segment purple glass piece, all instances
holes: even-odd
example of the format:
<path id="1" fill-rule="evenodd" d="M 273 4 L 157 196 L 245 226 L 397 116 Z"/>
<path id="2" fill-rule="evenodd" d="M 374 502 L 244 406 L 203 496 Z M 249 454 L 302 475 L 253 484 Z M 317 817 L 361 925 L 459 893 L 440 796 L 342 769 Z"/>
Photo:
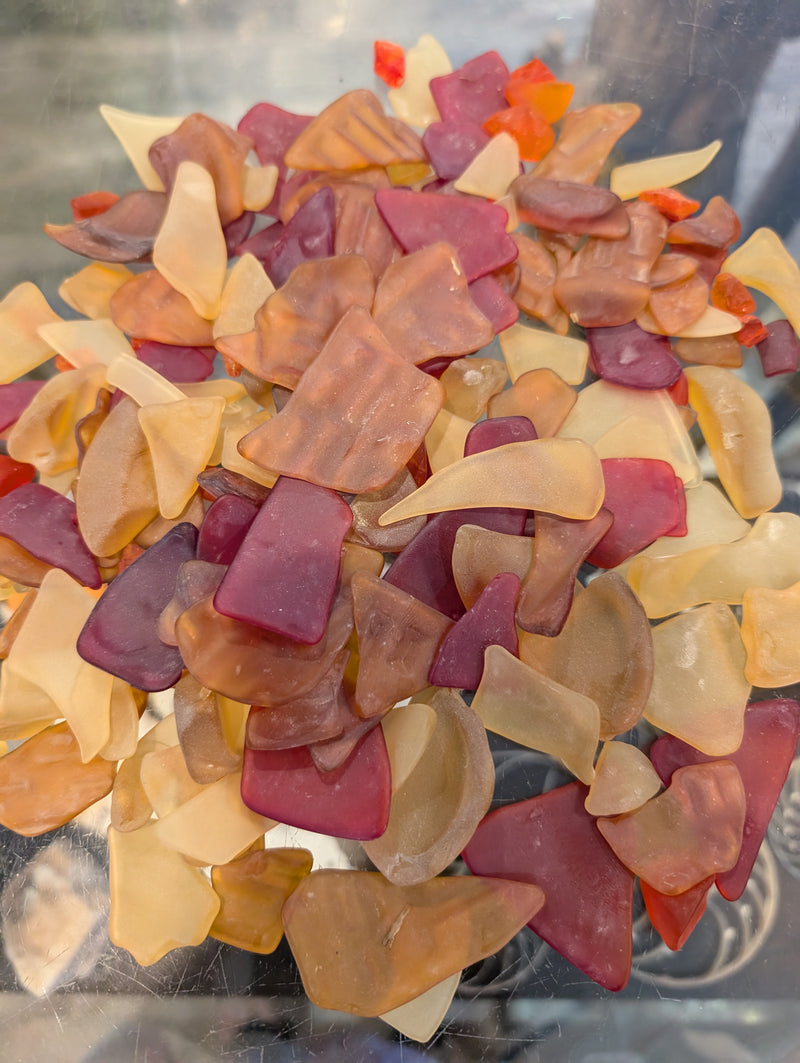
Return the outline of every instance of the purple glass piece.
<path id="1" fill-rule="evenodd" d="M 141 361 L 173 383 L 199 382 L 207 379 L 213 373 L 213 362 L 216 352 L 214 348 L 175 346 L 155 341 L 146 341 L 136 348 L 136 357 Z"/>
<path id="2" fill-rule="evenodd" d="M 199 530 L 197 549 L 197 556 L 199 560 L 226 565 L 231 564 L 260 508 L 258 505 L 236 494 L 226 494 L 216 499 L 206 512 Z"/>
<path id="3" fill-rule="evenodd" d="M 0 499 L 0 536 L 11 540 L 41 561 L 63 570 L 83 585 L 96 589 L 101 588 L 102 582 L 95 558 L 83 540 L 77 525 L 75 503 L 47 486 L 37 483 L 25 483 Z"/>
<path id="4" fill-rule="evenodd" d="M 59 243 L 76 253 L 97 260 L 118 263 L 143 261 L 149 258 L 166 212 L 167 196 L 162 191 L 136 190 L 127 193 L 105 211 L 70 225 L 60 226 L 45 226 L 45 232 Z"/>
<path id="5" fill-rule="evenodd" d="M 465 441 L 464 456 L 469 456 L 511 443 L 536 440 L 538 436 L 531 420 L 527 416 L 515 415 L 487 419 L 476 423 L 470 430 Z"/>
<path id="6" fill-rule="evenodd" d="M 767 324 L 768 337 L 756 345 L 761 361 L 764 375 L 768 377 L 785 373 L 795 372 L 800 362 L 800 340 L 789 321 L 785 319 L 780 319 Z"/>
<path id="7" fill-rule="evenodd" d="M 275 193 L 271 202 L 265 209 L 265 213 L 274 214 L 286 176 L 287 169 L 284 162 L 286 151 L 310 122 L 313 117 L 291 113 L 267 102 L 258 102 L 243 117 L 237 127 L 239 133 L 248 137 L 254 142 L 254 149 L 261 165 L 277 165 L 279 172 Z"/>
<path id="8" fill-rule="evenodd" d="M 223 234 L 229 259 L 236 253 L 236 248 L 242 244 L 249 236 L 255 220 L 255 213 L 246 210 L 239 217 L 234 219 L 223 227 Z"/>
<path id="9" fill-rule="evenodd" d="M 4 432 L 16 422 L 23 411 L 46 382 L 45 380 L 35 380 L 21 379 L 7 384 L 0 385 L 0 432 Z"/>
<path id="10" fill-rule="evenodd" d="M 608 382 L 639 389 L 660 389 L 670 387 L 681 374 L 681 364 L 672 352 L 668 338 L 645 332 L 633 321 L 622 325 L 587 328 L 585 332 L 590 351 L 591 367 L 597 375 Z"/>
<path id="11" fill-rule="evenodd" d="M 434 78 L 430 81 L 430 89 L 440 115 L 443 121 L 471 122 L 480 125 L 496 112 L 508 107 L 503 91 L 509 79 L 509 71 L 499 54 L 494 51 L 489 51 L 470 60 L 452 73 Z"/>
<path id="12" fill-rule="evenodd" d="M 335 220 L 335 201 L 334 192 L 329 186 L 325 186 L 311 196 L 301 206 L 285 226 L 270 250 L 262 259 L 266 271 L 276 288 L 281 287 L 296 266 L 310 259 L 330 257 L 334 252 Z"/>
<path id="13" fill-rule="evenodd" d="M 181 564 L 195 558 L 197 530 L 191 523 L 184 522 L 174 527 L 112 581 L 92 611 L 77 641 L 77 651 L 84 660 L 128 682 L 135 688 L 149 692 L 165 690 L 177 683 L 183 668 L 182 657 L 177 647 L 165 645 L 158 637 L 159 617 L 172 598 Z"/>
<path id="14" fill-rule="evenodd" d="M 281 222 L 277 221 L 252 234 L 235 247 L 234 252 L 235 256 L 241 256 L 247 253 L 253 254 L 262 264 L 272 252 L 276 244 L 283 233 L 285 228 Z"/>
<path id="15" fill-rule="evenodd" d="M 439 178 L 445 181 L 453 180 L 460 176 L 469 164 L 485 145 L 489 142 L 490 138 L 477 123 L 465 122 L 435 122 L 428 126 L 422 137 L 422 143 Z"/>
<path id="16" fill-rule="evenodd" d="M 517 322 L 519 315 L 519 310 L 517 306 L 497 280 L 488 273 L 469 284 L 469 293 L 478 308 L 491 323 L 496 335 Z"/>
<path id="17" fill-rule="evenodd" d="M 214 607 L 222 614 L 254 625 L 304 644 L 315 644 L 322 638 L 339 576 L 342 541 L 352 522 L 352 510 L 335 491 L 282 475 L 277 481 L 250 527 L 215 596 Z"/>

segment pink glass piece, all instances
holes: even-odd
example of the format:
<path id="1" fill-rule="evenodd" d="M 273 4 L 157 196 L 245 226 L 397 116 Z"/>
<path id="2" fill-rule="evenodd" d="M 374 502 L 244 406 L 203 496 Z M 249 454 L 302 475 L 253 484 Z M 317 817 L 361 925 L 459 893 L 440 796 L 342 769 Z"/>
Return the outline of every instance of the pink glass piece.
<path id="1" fill-rule="evenodd" d="M 430 123 L 422 137 L 422 143 L 439 178 L 445 181 L 453 180 L 460 176 L 469 164 L 490 139 L 478 123 L 458 121 Z"/>
<path id="2" fill-rule="evenodd" d="M 227 253 L 229 258 L 234 256 L 238 247 L 250 236 L 255 220 L 255 213 L 250 211 L 243 211 L 243 213 L 223 227 L 223 236 L 225 241 Z"/>
<path id="3" fill-rule="evenodd" d="M 273 215 L 288 171 L 284 161 L 284 156 L 289 147 L 311 121 L 313 116 L 298 115 L 266 102 L 258 102 L 242 118 L 237 127 L 239 132 L 253 141 L 255 151 L 261 165 L 276 165 L 279 171 L 278 180 L 272 202 L 268 205 L 265 212 Z"/>
<path id="4" fill-rule="evenodd" d="M 518 652 L 518 641 L 515 620 L 515 608 L 520 586 L 520 577 L 508 572 L 498 574 L 486 586 L 477 600 L 444 638 L 430 671 L 429 680 L 432 685 L 471 690 L 477 690 L 483 671 L 483 652 L 488 645 L 500 645 L 516 656 Z"/>
<path id="5" fill-rule="evenodd" d="M 516 179 L 510 190 L 515 199 L 520 220 L 543 229 L 561 233 L 588 234 L 613 238 L 625 236 L 629 230 L 629 221 L 618 197 L 608 190 L 597 186 L 571 181 L 550 180 L 528 173 Z"/>
<path id="6" fill-rule="evenodd" d="M 465 442 L 464 453 L 465 457 L 511 443 L 534 440 L 538 438 L 532 422 L 526 416 L 502 416 L 477 422 L 469 432 Z"/>
<path id="7" fill-rule="evenodd" d="M 518 308 L 500 283 L 491 274 L 486 274 L 469 284 L 469 293 L 479 310 L 489 319 L 496 334 L 508 328 L 518 320 L 519 314 Z"/>
<path id="8" fill-rule="evenodd" d="M 268 258 L 284 230 L 285 226 L 279 221 L 276 221 L 246 238 L 234 248 L 234 255 L 241 256 L 247 253 L 251 254 L 263 263 Z"/>
<path id="9" fill-rule="evenodd" d="M 392 188 L 377 190 L 375 199 L 378 209 L 397 240 L 408 254 L 436 242 L 448 242 L 456 251 L 468 281 L 472 281 L 515 260 L 518 253 L 517 246 L 506 231 L 507 213 L 502 207 L 475 197 L 465 197 Z"/>
<path id="10" fill-rule="evenodd" d="M 198 382 L 206 380 L 213 373 L 213 360 L 216 352 L 211 348 L 176 346 L 147 340 L 136 349 L 137 358 L 164 377 L 174 383 Z"/>
<path id="11" fill-rule="evenodd" d="M 38 380 L 20 379 L 7 384 L 0 385 L 0 432 L 4 432 L 16 422 L 23 411 L 37 393 L 45 384 L 45 380 Z"/>
<path id="12" fill-rule="evenodd" d="M 605 988 L 618 991 L 628 982 L 632 950 L 633 875 L 619 862 L 596 828 L 595 821 L 583 807 L 588 788 L 576 782 L 518 803 L 506 805 L 490 813 L 480 825 L 462 854 L 472 873 L 535 883 L 545 892 L 545 904 L 528 925 L 564 957 Z"/>
<path id="13" fill-rule="evenodd" d="M 365 840 L 381 836 L 388 822 L 391 793 L 391 777 L 389 760 L 381 728 L 375 725 L 359 742 L 350 757 L 337 769 L 322 774 L 315 766 L 307 747 L 283 750 L 255 750 L 245 747 L 242 776 L 242 800 L 253 811 L 285 824 L 341 838 Z"/>
<path id="14" fill-rule="evenodd" d="M 335 214 L 335 198 L 331 187 L 323 187 L 306 201 L 288 223 L 284 226 L 271 248 L 261 258 L 266 271 L 276 288 L 282 287 L 296 265 L 310 259 L 330 257 L 334 252 Z"/>
<path id="15" fill-rule="evenodd" d="M 218 612 L 305 644 L 317 644 L 324 632 L 339 575 L 342 541 L 352 522 L 351 509 L 335 491 L 288 477 L 280 477 L 251 525 L 214 598 L 214 605 Z"/>
<path id="16" fill-rule="evenodd" d="M 589 563 L 602 568 L 613 568 L 673 529 L 681 518 L 683 511 L 677 497 L 684 487 L 669 463 L 658 459 L 640 458 L 611 458 L 601 460 L 606 489 L 603 506 L 614 514 L 614 523 L 587 557 Z"/>
<path id="17" fill-rule="evenodd" d="M 430 90 L 443 121 L 468 122 L 480 125 L 492 115 L 507 106 L 503 90 L 509 78 L 508 68 L 497 52 L 489 51 L 466 62 L 458 69 L 448 74 L 431 79 Z"/>
<path id="18" fill-rule="evenodd" d="M 149 257 L 166 212 L 167 197 L 163 192 L 138 190 L 123 195 L 118 202 L 102 213 L 69 225 L 44 225 L 45 232 L 60 244 L 78 254 L 105 262 L 121 263 L 143 261 Z"/>
<path id="19" fill-rule="evenodd" d="M 101 580 L 95 558 L 88 548 L 77 527 L 75 503 L 47 486 L 37 483 L 26 483 L 0 498 L 0 537 L 9 539 L 46 564 L 62 569 L 83 585 L 94 588 L 101 587 Z"/>
<path id="20" fill-rule="evenodd" d="M 180 566 L 195 556 L 197 528 L 185 521 L 175 526 L 113 580 L 93 609 L 77 641 L 77 651 L 84 660 L 128 682 L 135 688 L 150 692 L 164 690 L 177 683 L 183 668 L 183 661 L 177 648 L 164 644 L 157 635 L 159 616 L 172 598 Z"/>
<path id="21" fill-rule="evenodd" d="M 206 512 L 199 530 L 197 549 L 198 560 L 227 565 L 231 564 L 259 510 L 259 506 L 243 497 L 233 494 L 226 494 L 215 500 Z"/>
<path id="22" fill-rule="evenodd" d="M 705 911 L 709 892 L 714 883 L 714 876 L 710 876 L 683 893 L 673 896 L 659 892 L 643 880 L 640 883 L 641 892 L 651 923 L 667 946 L 672 950 L 680 950 L 686 942 Z"/>
<path id="23" fill-rule="evenodd" d="M 672 735 L 663 735 L 651 747 L 650 754 L 653 765 L 664 783 L 668 784 L 674 771 L 686 765 L 708 763 L 721 759 L 731 761 L 738 767 L 745 790 L 746 808 L 742 848 L 738 861 L 730 870 L 717 875 L 717 885 L 723 896 L 732 901 L 738 899 L 744 890 L 781 790 L 786 780 L 800 733 L 800 705 L 791 699 L 775 699 L 750 704 L 744 713 L 744 736 L 739 749 L 724 758 L 710 757 Z"/>
<path id="24" fill-rule="evenodd" d="M 757 345 L 764 375 L 768 377 L 784 373 L 796 372 L 800 359 L 800 340 L 789 321 L 785 319 L 780 319 L 767 325 L 768 337 Z"/>
<path id="25" fill-rule="evenodd" d="M 672 352 L 668 339 L 645 331 L 633 321 L 620 325 L 585 329 L 589 347 L 592 370 L 603 379 L 611 383 L 634 388 L 655 389 L 667 388 L 677 380 L 682 370 L 681 364 Z"/>

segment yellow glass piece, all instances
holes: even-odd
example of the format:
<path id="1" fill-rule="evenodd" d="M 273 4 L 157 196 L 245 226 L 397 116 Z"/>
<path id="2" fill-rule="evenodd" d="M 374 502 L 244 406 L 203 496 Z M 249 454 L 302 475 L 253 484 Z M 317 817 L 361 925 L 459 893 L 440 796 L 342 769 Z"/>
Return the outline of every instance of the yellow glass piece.
<path id="1" fill-rule="evenodd" d="M 388 102 L 397 117 L 413 126 L 424 128 L 441 119 L 429 88 L 429 83 L 432 78 L 451 73 L 452 66 L 446 53 L 438 41 L 432 35 L 423 34 L 416 44 L 407 50 L 405 58 L 405 75 L 403 85 L 388 91 Z"/>
<path id="2" fill-rule="evenodd" d="M 771 229 L 759 228 L 722 263 L 721 271 L 732 273 L 747 286 L 762 292 L 777 305 L 796 331 L 800 331 L 800 269 L 776 233 Z"/>
<path id="3" fill-rule="evenodd" d="M 108 833 L 110 888 L 109 936 L 114 944 L 129 951 L 138 963 L 145 966 L 156 962 L 174 948 L 202 943 L 219 909 L 220 901 L 202 870 L 190 866 L 182 856 L 164 844 L 159 835 L 160 823 L 156 822 L 130 832 L 120 832 L 111 827 Z"/>
<path id="4" fill-rule="evenodd" d="M 110 700 L 110 735 L 108 741 L 99 752 L 100 756 L 109 761 L 119 761 L 134 755 L 138 745 L 139 715 L 138 707 L 130 684 L 116 677 L 113 677 Z"/>
<path id="5" fill-rule="evenodd" d="M 50 307 L 41 291 L 31 282 L 23 282 L 12 289 L 0 303 L 0 384 L 9 383 L 26 374 L 52 357 L 54 351 L 38 332 L 40 326 L 62 320 Z"/>
<path id="6" fill-rule="evenodd" d="M 154 369 L 132 355 L 121 353 L 108 366 L 106 377 L 108 385 L 120 388 L 140 406 L 144 406 L 154 403 L 164 403 L 184 399 L 184 393 L 178 386 L 172 383 Z"/>
<path id="7" fill-rule="evenodd" d="M 425 437 L 425 445 L 432 473 L 436 473 L 457 461 L 463 457 L 466 438 L 474 422 L 465 419 L 442 407 Z"/>
<path id="8" fill-rule="evenodd" d="M 385 168 L 391 183 L 395 186 L 416 187 L 420 186 L 436 176 L 435 171 L 427 162 L 410 162 L 404 163 L 391 164 Z"/>
<path id="9" fill-rule="evenodd" d="M 661 781 L 649 758 L 636 746 L 621 741 L 610 741 L 603 744 L 595 765 L 595 776 L 585 801 L 586 810 L 593 816 L 612 816 L 632 811 L 657 794 L 661 788 Z"/>
<path id="10" fill-rule="evenodd" d="M 60 708 L 39 685 L 16 674 L 12 661 L 6 660 L 0 670 L 0 740 L 20 740 L 31 737 L 62 716 Z"/>
<path id="11" fill-rule="evenodd" d="M 509 378 L 504 363 L 497 358 L 470 357 L 456 359 L 449 365 L 440 378 L 446 392 L 445 409 L 471 422 L 475 422 L 484 413 L 491 398 L 501 392 Z"/>
<path id="12" fill-rule="evenodd" d="M 243 456 L 238 449 L 238 444 L 241 439 L 273 416 L 270 411 L 264 410 L 253 414 L 224 428 L 223 441 L 219 462 L 222 466 L 230 471 L 239 473 L 264 486 L 272 487 L 277 479 L 277 474 L 268 471 Z"/>
<path id="13" fill-rule="evenodd" d="M 242 171 L 242 193 L 244 210 L 258 212 L 267 207 L 273 198 L 279 174 L 278 167 L 274 165 L 254 166 L 245 164 Z"/>
<path id="14" fill-rule="evenodd" d="M 217 316 L 227 268 L 227 250 L 218 211 L 214 179 L 202 166 L 190 160 L 184 160 L 179 164 L 164 220 L 153 248 L 153 263 L 160 274 L 180 293 L 186 297 L 200 317 L 211 320 Z"/>
<path id="15" fill-rule="evenodd" d="M 747 652 L 746 677 L 753 685 L 761 687 L 782 687 L 800 681 L 800 640 L 797 635 L 800 628 L 800 582 L 781 590 L 762 587 L 752 587 L 744 593 L 742 603 L 741 635 Z"/>
<path id="16" fill-rule="evenodd" d="M 456 972 L 417 997 L 406 1003 L 379 1016 L 385 1022 L 409 1039 L 423 1043 L 428 1041 L 435 1034 L 445 1017 L 460 982 L 461 972 Z"/>
<path id="17" fill-rule="evenodd" d="M 141 758 L 140 775 L 142 788 L 156 816 L 160 819 L 170 814 L 201 792 L 203 787 L 190 776 L 185 763 L 182 751 L 179 744 L 149 751 Z"/>
<path id="18" fill-rule="evenodd" d="M 495 136 L 481 149 L 454 183 L 455 190 L 463 193 L 480 196 L 492 200 L 497 200 L 508 192 L 509 186 L 520 174 L 520 162 L 518 144 L 507 132 L 501 132 Z"/>
<path id="19" fill-rule="evenodd" d="M 722 140 L 716 139 L 700 149 L 692 151 L 660 156 L 632 163 L 625 164 L 612 168 L 610 176 L 610 189 L 623 200 L 632 199 L 647 190 L 668 187 L 685 182 L 705 170 L 715 157 L 722 146 Z"/>
<path id="20" fill-rule="evenodd" d="M 89 320 L 61 321 L 40 326 L 38 332 L 51 348 L 76 367 L 93 365 L 99 363 L 109 365 L 115 358 L 124 353 L 135 358 L 134 352 L 126 336 L 108 317 Z"/>
<path id="21" fill-rule="evenodd" d="M 721 602 L 712 602 L 667 620 L 652 629 L 655 666 L 651 693 L 644 711 L 645 718 L 655 726 L 682 739 L 702 752 L 714 756 L 725 756 L 734 752 L 742 742 L 745 711 L 751 689 L 744 672 L 746 655 L 736 619 L 728 606 Z"/>
<path id="22" fill-rule="evenodd" d="M 532 562 L 534 549 L 534 540 L 532 536 L 511 535 L 474 525 L 464 524 L 457 530 L 452 555 L 453 574 L 459 594 L 466 607 L 471 607 L 494 576 L 504 572 L 513 572 L 523 580 Z"/>
<path id="23" fill-rule="evenodd" d="M 378 520 L 381 526 L 414 516 L 463 508 L 504 507 L 538 510 L 574 519 L 588 519 L 594 516 L 603 503 L 604 484 L 600 462 L 592 448 L 579 440 L 551 438 L 512 443 L 464 458 L 430 477 L 426 483 L 382 515 Z"/>
<path id="24" fill-rule="evenodd" d="M 203 381 L 180 383 L 180 390 L 183 396 L 193 399 L 220 396 L 225 400 L 225 415 L 232 420 L 248 415 L 259 407 L 249 397 L 245 388 L 239 381 L 228 378 L 213 378 Z"/>
<path id="25" fill-rule="evenodd" d="M 63 281 L 59 287 L 58 294 L 70 307 L 86 317 L 93 319 L 110 317 L 110 299 L 120 286 L 133 276 L 132 272 L 123 264 L 93 262 Z"/>
<path id="26" fill-rule="evenodd" d="M 213 335 L 215 340 L 221 336 L 238 335 L 251 331 L 255 326 L 255 315 L 267 299 L 275 290 L 261 263 L 249 252 L 239 258 L 229 272 L 221 296 L 219 311 L 213 325 Z"/>
<path id="27" fill-rule="evenodd" d="M 175 131 L 183 120 L 183 117 L 152 116 L 126 111 L 103 103 L 99 108 L 101 115 L 117 138 L 128 156 L 145 188 L 155 191 L 164 191 L 164 185 L 149 161 L 149 150 L 154 141 Z"/>
<path id="28" fill-rule="evenodd" d="M 400 705 L 391 710 L 381 721 L 383 731 L 391 766 L 392 791 L 398 790 L 405 782 L 421 758 L 436 725 L 436 713 L 431 706 L 421 702 L 413 702 L 406 705 Z"/>
<path id="29" fill-rule="evenodd" d="M 141 770 L 144 759 L 149 753 L 179 744 L 174 715 L 169 714 L 143 735 L 139 741 L 135 753 L 120 764 L 112 791 L 111 814 L 111 826 L 118 831 L 135 831 L 151 818 L 153 807 L 142 785 Z"/>
<path id="30" fill-rule="evenodd" d="M 534 328 L 520 323 L 516 323 L 499 334 L 500 345 L 512 383 L 524 374 L 533 370 L 545 368 L 555 371 L 566 383 L 576 385 L 584 380 L 588 359 L 588 343 L 575 337 L 562 336 L 547 330 Z"/>
<path id="31" fill-rule="evenodd" d="M 483 675 L 471 707 L 479 715 L 487 729 L 525 746 L 548 754 L 561 760 L 565 767 L 587 785 L 594 777 L 594 759 L 600 732 L 600 714 L 597 704 L 588 697 L 567 688 L 529 667 L 498 644 L 485 649 Z"/>

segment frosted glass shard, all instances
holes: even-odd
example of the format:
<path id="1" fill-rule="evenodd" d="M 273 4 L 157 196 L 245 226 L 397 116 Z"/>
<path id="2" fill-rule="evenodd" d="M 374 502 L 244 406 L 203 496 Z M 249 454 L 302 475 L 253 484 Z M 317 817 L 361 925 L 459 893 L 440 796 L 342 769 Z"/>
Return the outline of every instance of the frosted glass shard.
<path id="1" fill-rule="evenodd" d="M 23 282 L 11 290 L 0 303 L 0 348 L 2 352 L 2 363 L 0 367 L 0 384 L 8 383 L 29 372 L 53 356 L 52 347 L 37 333 L 40 326 L 62 321 L 50 307 L 41 291 L 32 282 Z"/>
<path id="2" fill-rule="evenodd" d="M 466 440 L 473 426 L 473 422 L 457 415 L 446 408 L 441 408 L 425 437 L 425 448 L 431 473 L 436 473 L 458 461 L 463 458 Z"/>
<path id="3" fill-rule="evenodd" d="M 380 1018 L 409 1039 L 426 1043 L 432 1037 L 443 1021 L 460 981 L 461 972 L 456 972 L 424 993 L 403 1005 L 382 1014 Z"/>
<path id="4" fill-rule="evenodd" d="M 275 290 L 261 263 L 252 254 L 246 253 L 237 260 L 229 272 L 221 294 L 219 310 L 213 325 L 213 335 L 215 340 L 223 336 L 236 335 L 248 332 L 254 328 L 256 313 Z"/>
<path id="5" fill-rule="evenodd" d="M 517 323 L 500 333 L 500 343 L 512 383 L 525 373 L 540 369 L 550 369 L 559 375 L 566 383 L 576 385 L 584 380 L 588 359 L 588 345 L 585 341 Z"/>
<path id="6" fill-rule="evenodd" d="M 744 593 L 742 601 L 741 635 L 747 652 L 746 679 L 755 686 L 767 688 L 786 686 L 800 681 L 800 647 L 797 637 L 800 621 L 800 582 L 784 589 L 772 589 L 764 587 L 750 587 Z"/>
<path id="7" fill-rule="evenodd" d="M 163 191 L 164 185 L 149 160 L 149 150 L 154 141 L 175 131 L 184 119 L 180 117 L 152 116 L 126 111 L 103 103 L 98 110 L 123 147 L 145 188 L 155 191 Z"/>
<path id="8" fill-rule="evenodd" d="M 717 139 L 702 148 L 691 151 L 662 156 L 614 167 L 610 175 L 610 189 L 623 200 L 632 199 L 647 190 L 674 186 L 695 177 L 708 167 L 722 146 L 722 141 Z"/>
<path id="9" fill-rule="evenodd" d="M 511 183 L 519 176 L 520 169 L 519 150 L 516 142 L 508 133 L 500 132 L 479 152 L 454 183 L 454 187 L 457 191 L 490 199 L 497 200 L 507 192 Z"/>
<path id="10" fill-rule="evenodd" d="M 123 264 L 92 262 L 90 264 L 64 280 L 59 287 L 58 294 L 71 308 L 88 318 L 93 319 L 110 317 L 110 299 L 116 290 L 133 275 Z"/>
<path id="11" fill-rule="evenodd" d="M 577 399 L 577 392 L 553 369 L 544 367 L 532 370 L 518 375 L 512 386 L 489 398 L 487 417 L 516 416 L 527 416 L 533 424 L 539 438 L 555 436 Z"/>
<path id="12" fill-rule="evenodd" d="M 395 706 L 381 721 L 387 750 L 390 761 L 393 793 L 403 786 L 419 761 L 436 726 L 437 714 L 431 706 L 422 702 L 412 702 L 408 704 Z"/>
<path id="13" fill-rule="evenodd" d="M 416 44 L 407 50 L 405 58 L 406 67 L 403 85 L 388 92 L 389 103 L 398 118 L 414 126 L 425 128 L 433 122 L 439 121 L 440 117 L 429 87 L 430 79 L 450 73 L 452 68 L 449 58 L 439 42 L 431 35 L 423 34 Z"/>
<path id="14" fill-rule="evenodd" d="M 731 273 L 748 286 L 762 292 L 776 304 L 790 321 L 796 333 L 800 329 L 800 269 L 775 232 L 766 228 L 759 228 L 721 264 L 720 270 Z"/>
<path id="15" fill-rule="evenodd" d="M 497 575 L 504 572 L 511 572 L 523 580 L 533 560 L 534 540 L 531 536 L 512 535 L 473 525 L 465 524 L 457 529 L 452 556 L 453 575 L 461 598 L 467 608 L 472 606 L 488 583 Z"/>
<path id="16" fill-rule="evenodd" d="M 61 321 L 39 326 L 39 333 L 49 346 L 74 366 L 92 366 L 98 363 L 107 365 L 123 352 L 133 357 L 134 352 L 124 333 L 107 316 L 93 320 Z"/>
<path id="17" fill-rule="evenodd" d="M 592 184 L 602 169 L 609 154 L 620 137 L 637 121 L 641 114 L 641 108 L 632 102 L 595 104 L 571 111 L 564 116 L 556 143 L 533 170 L 536 176 Z"/>
<path id="18" fill-rule="evenodd" d="M 661 788 L 661 782 L 649 759 L 638 747 L 622 742 L 611 741 L 603 744 L 595 766 L 595 775 L 585 802 L 586 811 L 595 816 L 613 816 L 635 810 L 657 794 Z"/>

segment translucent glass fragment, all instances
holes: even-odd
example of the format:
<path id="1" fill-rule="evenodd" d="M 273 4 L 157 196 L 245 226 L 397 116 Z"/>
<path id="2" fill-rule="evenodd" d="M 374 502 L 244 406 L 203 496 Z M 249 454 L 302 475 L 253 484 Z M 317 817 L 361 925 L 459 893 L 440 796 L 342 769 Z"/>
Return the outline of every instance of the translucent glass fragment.
<path id="1" fill-rule="evenodd" d="M 517 323 L 500 334 L 500 343 L 512 383 L 524 374 L 537 370 L 548 369 L 555 373 L 568 384 L 581 384 L 585 376 L 588 359 L 588 345 L 582 340 L 572 337 L 563 336 Z M 536 429 L 539 435 L 548 434 Z"/>
<path id="2" fill-rule="evenodd" d="M 613 816 L 635 810 L 661 790 L 661 782 L 647 755 L 635 746 L 624 742 L 607 741 L 603 745 L 595 765 L 595 777 L 590 787 L 585 804 L 587 811 L 594 816 Z"/>

